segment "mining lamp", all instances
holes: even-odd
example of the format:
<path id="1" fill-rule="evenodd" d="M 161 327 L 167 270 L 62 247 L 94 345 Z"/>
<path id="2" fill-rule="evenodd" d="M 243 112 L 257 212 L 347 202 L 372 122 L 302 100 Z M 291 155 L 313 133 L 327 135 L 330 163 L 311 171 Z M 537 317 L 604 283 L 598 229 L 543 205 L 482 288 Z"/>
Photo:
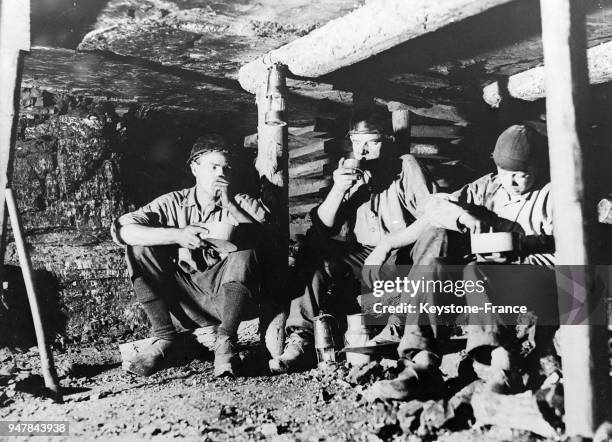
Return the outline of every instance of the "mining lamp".
<path id="1" fill-rule="evenodd" d="M 282 64 L 273 64 L 268 68 L 267 89 L 266 87 L 267 110 L 265 114 L 265 125 L 283 126 L 287 125 L 285 111 L 285 100 L 284 95 L 286 91 L 285 73 Z"/>

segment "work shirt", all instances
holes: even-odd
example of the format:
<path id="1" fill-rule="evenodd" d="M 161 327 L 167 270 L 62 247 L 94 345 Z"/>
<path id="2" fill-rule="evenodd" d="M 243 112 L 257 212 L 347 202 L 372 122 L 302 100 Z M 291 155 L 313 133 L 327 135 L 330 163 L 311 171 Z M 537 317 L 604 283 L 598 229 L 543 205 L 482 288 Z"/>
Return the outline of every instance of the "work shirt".
<path id="1" fill-rule="evenodd" d="M 550 192 L 550 182 L 533 190 L 521 195 L 511 195 L 503 187 L 497 174 L 488 174 L 466 185 L 452 194 L 446 194 L 440 193 L 433 196 L 424 204 L 424 215 L 432 225 L 456 231 L 463 230 L 458 221 L 460 216 L 468 210 L 469 206 L 481 206 L 494 213 L 499 218 L 493 227 L 493 231 L 510 231 L 519 232 L 525 235 L 543 235 L 552 236 L 553 232 L 552 207 Z M 523 263 L 549 265 L 554 264 L 554 253 L 534 253 L 524 257 Z"/>
<path id="2" fill-rule="evenodd" d="M 386 236 L 404 229 L 415 221 L 421 214 L 421 205 L 436 190 L 436 186 L 423 170 L 414 156 L 406 154 L 401 157 L 401 169 L 395 178 L 384 189 L 375 189 L 376 183 L 363 181 L 357 184 L 347 192 L 338 214 L 339 222 L 343 235 L 354 234 L 358 243 L 368 246 L 376 246 Z M 311 212 L 313 224 L 331 234 L 332 229 L 327 229 L 318 218 L 317 209 Z"/>
<path id="3" fill-rule="evenodd" d="M 167 227 L 182 228 L 192 224 L 217 221 L 227 222 L 234 225 L 238 225 L 238 223 L 227 209 L 222 208 L 219 201 L 212 201 L 201 207 L 196 199 L 196 189 L 194 185 L 194 187 L 168 193 L 157 198 L 148 204 L 115 220 L 111 228 L 111 234 L 114 241 L 120 245 L 126 245 L 117 235 L 119 228 L 130 224 L 138 224 L 153 227 Z M 258 222 L 264 223 L 268 215 L 268 210 L 260 201 L 245 194 L 237 194 L 234 198 L 236 204 Z"/>

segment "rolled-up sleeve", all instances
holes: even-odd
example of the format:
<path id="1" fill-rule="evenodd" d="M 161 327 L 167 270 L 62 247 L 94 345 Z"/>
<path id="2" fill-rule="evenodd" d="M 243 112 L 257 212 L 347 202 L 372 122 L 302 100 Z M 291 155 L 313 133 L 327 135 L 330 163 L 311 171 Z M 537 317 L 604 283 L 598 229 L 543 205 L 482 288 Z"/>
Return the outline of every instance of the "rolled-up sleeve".
<path id="1" fill-rule="evenodd" d="M 259 223 L 264 224 L 268 222 L 270 212 L 266 206 L 258 199 L 252 197 L 246 194 L 239 194 L 235 196 L 235 201 L 239 204 L 240 208 L 250 215 L 253 219 Z"/>
<path id="2" fill-rule="evenodd" d="M 437 191 L 437 187 L 435 184 L 424 171 L 416 159 L 411 155 L 404 155 L 402 158 L 402 169 L 399 182 L 399 188 L 400 200 L 404 202 L 405 206 L 415 219 L 423 215 L 424 203 L 428 201 L 431 195 Z"/>
<path id="3" fill-rule="evenodd" d="M 175 199 L 171 193 L 160 197 L 154 200 L 150 203 L 132 212 L 123 215 L 115 219 L 111 226 L 111 235 L 114 242 L 120 245 L 127 245 L 121 238 L 119 233 L 121 228 L 127 225 L 134 224 L 155 227 L 160 227 L 169 226 L 173 218 L 176 218 L 176 208 Z"/>

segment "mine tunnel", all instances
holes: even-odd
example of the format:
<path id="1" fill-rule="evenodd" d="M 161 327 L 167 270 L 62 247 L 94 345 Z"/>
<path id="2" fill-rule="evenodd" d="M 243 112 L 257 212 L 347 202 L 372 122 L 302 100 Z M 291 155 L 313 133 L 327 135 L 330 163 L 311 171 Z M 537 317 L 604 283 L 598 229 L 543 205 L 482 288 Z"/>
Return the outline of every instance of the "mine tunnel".
<path id="1" fill-rule="evenodd" d="M 373 383 L 398 374 L 397 361 L 388 366 L 372 360 L 359 371 L 345 364 L 335 373 L 316 371 L 273 377 L 255 370 L 236 384 L 212 379 L 210 351 L 195 358 L 189 354 L 143 382 L 122 371 L 118 346 L 148 338 L 152 326 L 135 294 L 125 259 L 125 248 L 111 234 L 112 223 L 163 195 L 193 186 L 192 147 L 203 134 L 220 133 L 239 166 L 234 190 L 260 200 L 270 210 L 273 228 L 263 236 L 275 255 L 263 266 L 277 309 L 267 323 L 249 317 L 237 332 L 246 364 L 260 365 L 257 342 L 268 339 L 283 351 L 284 327 L 294 285 L 316 227 L 313 215 L 333 191 L 336 168 L 353 153 L 354 118 L 363 109 L 385 116 L 396 154 L 415 160 L 436 193 L 448 194 L 496 170 L 493 153 L 499 136 L 511 126 L 525 127 L 548 145 L 553 196 L 556 181 L 570 180 L 581 217 L 554 218 L 570 234 L 560 241 L 580 245 L 581 262 L 565 259 L 564 264 L 609 266 L 612 255 L 612 179 L 607 169 L 612 159 L 611 101 L 612 3 L 607 0 L 580 1 L 584 11 L 570 13 L 578 47 L 571 71 L 586 84 L 574 94 L 579 124 L 574 170 L 557 158 L 553 143 L 568 137 L 549 133 L 556 123 L 546 102 L 551 78 L 545 74 L 544 12 L 540 2 L 521 0 L 434 2 L 414 0 L 413 10 L 401 1 L 209 0 L 37 0 L 31 2 L 30 47 L 20 53 L 18 105 L 9 182 L 17 200 L 48 337 L 53 348 L 66 403 L 49 405 L 41 389 L 31 316 L 20 271 L 19 256 L 11 229 L 7 236 L 0 321 L 0 416 L 6 420 L 71 420 L 76 435 L 85 438 L 170 436 L 222 440 L 286 437 L 290 440 L 356 440 L 370 435 L 384 441 L 412 433 L 434 438 L 452 430 L 460 440 L 477 440 L 474 413 L 486 426 L 493 440 L 506 440 L 502 428 L 517 439 L 532 434 L 552 438 L 567 429 L 588 427 L 593 435 L 595 418 L 587 424 L 563 423 L 560 388 L 548 385 L 547 399 L 517 395 L 491 402 L 498 413 L 456 407 L 449 411 L 448 401 L 415 404 L 414 410 L 376 402 L 369 411 L 363 392 Z M 448 390 L 458 386 L 447 381 L 454 376 L 471 379 L 459 361 L 465 354 L 455 348 L 442 359 Z M 525 409 L 524 424 L 514 413 L 504 424 L 503 411 L 512 407 Z M 277 68 L 283 84 L 273 95 L 270 78 Z M 342 229 L 332 239 L 349 243 L 356 238 Z M 548 375 L 560 371 L 561 359 L 550 360 Z M 462 333 L 454 329 L 453 345 L 462 345 Z M 438 411 L 446 416 L 431 424 L 425 421 Z M 2 9 L 2 26 L 8 26 L 7 9 Z M 87 413 L 82 404 L 100 408 Z M 115 400 L 128 411 L 116 411 Z"/>

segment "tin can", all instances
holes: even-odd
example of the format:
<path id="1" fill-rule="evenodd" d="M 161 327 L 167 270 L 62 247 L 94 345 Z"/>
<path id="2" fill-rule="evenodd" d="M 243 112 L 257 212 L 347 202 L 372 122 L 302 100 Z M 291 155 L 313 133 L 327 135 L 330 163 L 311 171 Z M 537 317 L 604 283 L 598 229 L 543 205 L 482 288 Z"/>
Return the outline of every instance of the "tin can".
<path id="1" fill-rule="evenodd" d="M 321 314 L 318 316 L 313 318 L 314 322 L 314 334 L 315 348 L 317 356 L 319 368 L 325 368 L 336 363 L 335 345 L 334 338 L 334 328 L 337 320 L 331 315 L 327 314 Z"/>

